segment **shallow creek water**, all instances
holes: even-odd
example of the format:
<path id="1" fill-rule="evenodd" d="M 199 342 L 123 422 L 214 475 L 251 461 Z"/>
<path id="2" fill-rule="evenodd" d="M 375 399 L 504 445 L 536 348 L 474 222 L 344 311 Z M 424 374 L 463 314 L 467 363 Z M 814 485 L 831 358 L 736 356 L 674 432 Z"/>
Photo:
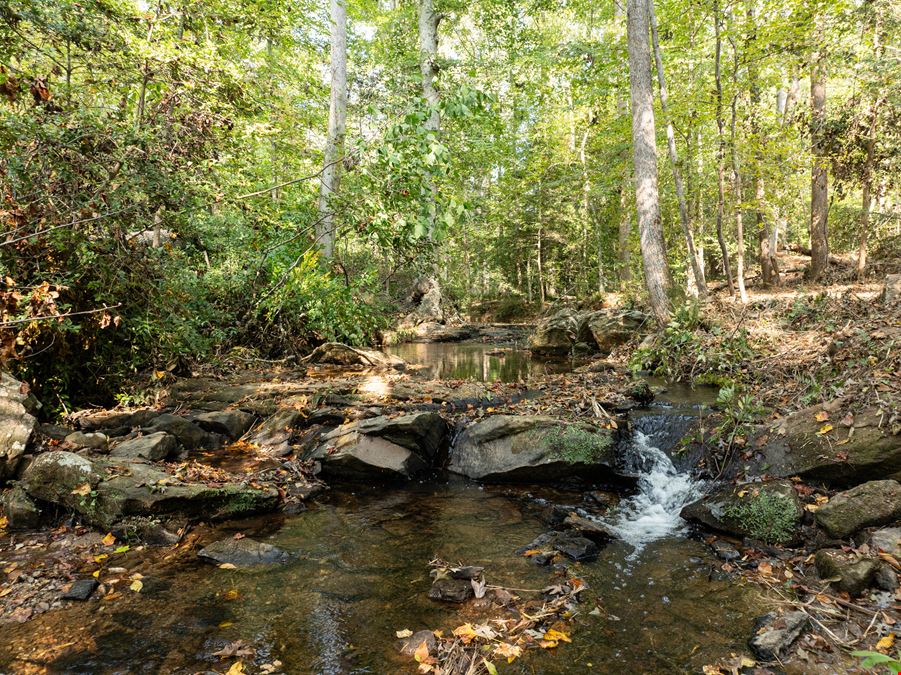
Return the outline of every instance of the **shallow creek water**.
<path id="1" fill-rule="evenodd" d="M 238 532 L 279 546 L 296 556 L 288 565 L 258 570 L 224 570 L 195 561 L 144 580 L 144 590 L 112 602 L 93 601 L 50 613 L 25 624 L 5 627 L 0 638 L 0 672 L 131 673 L 194 673 L 226 670 L 214 652 L 239 639 L 256 649 L 256 663 L 280 660 L 286 673 L 413 673 L 415 662 L 398 654 L 396 630 L 451 629 L 476 617 L 467 609 L 428 600 L 428 562 L 433 558 L 484 566 L 487 583 L 517 589 L 540 589 L 554 582 L 553 569 L 538 567 L 514 551 L 548 529 L 544 516 L 550 503 L 579 508 L 585 488 L 565 490 L 534 486 L 482 486 L 453 479 L 388 487 L 335 486 L 300 515 L 265 518 L 248 530 L 246 523 L 223 527 L 222 537 Z M 571 566 L 590 586 L 571 628 L 572 643 L 550 650 L 531 651 L 511 665 L 501 664 L 500 672 L 561 674 L 589 672 L 690 673 L 732 652 L 741 651 L 761 608 L 756 593 L 736 580 L 722 578 L 719 562 L 704 543 L 688 537 L 677 511 L 701 489 L 664 451 L 695 414 L 698 393 L 676 390 L 669 395 L 680 405 L 664 404 L 633 417 L 634 437 L 626 458 L 641 476 L 637 493 L 624 499 L 606 520 L 623 538 L 602 548 L 598 561 Z M 461 345 L 440 345 L 442 353 L 449 354 Z"/>

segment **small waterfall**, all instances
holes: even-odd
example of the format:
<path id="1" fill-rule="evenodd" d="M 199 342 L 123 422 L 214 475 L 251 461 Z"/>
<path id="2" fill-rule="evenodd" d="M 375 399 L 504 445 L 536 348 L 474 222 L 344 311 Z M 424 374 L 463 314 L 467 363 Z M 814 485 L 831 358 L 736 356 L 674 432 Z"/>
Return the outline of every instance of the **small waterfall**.
<path id="1" fill-rule="evenodd" d="M 690 473 L 678 471 L 671 460 L 653 441 L 646 433 L 635 430 L 630 453 L 626 460 L 628 467 L 638 475 L 638 493 L 622 502 L 606 523 L 622 540 L 632 546 L 636 555 L 649 543 L 681 530 L 685 523 L 680 516 L 681 508 L 701 495 L 702 484 L 691 477 Z"/>

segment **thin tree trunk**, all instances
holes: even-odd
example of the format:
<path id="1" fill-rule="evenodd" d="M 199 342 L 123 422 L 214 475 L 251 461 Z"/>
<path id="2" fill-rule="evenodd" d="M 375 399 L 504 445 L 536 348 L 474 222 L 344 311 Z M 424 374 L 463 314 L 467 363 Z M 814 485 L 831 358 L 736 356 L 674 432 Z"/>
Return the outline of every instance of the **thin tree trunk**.
<path id="1" fill-rule="evenodd" d="M 737 103 L 739 95 L 738 75 L 739 65 L 739 58 L 737 49 L 733 40 L 732 44 L 734 61 L 733 70 L 733 93 L 731 105 L 731 130 L 730 137 L 734 198 L 734 216 L 736 236 L 736 276 L 740 299 L 743 304 L 747 304 L 748 300 L 744 278 L 744 252 L 745 248 L 743 222 L 743 195 L 742 180 L 739 162 L 736 133 Z"/>
<path id="2" fill-rule="evenodd" d="M 334 201 L 339 191 L 346 130 L 347 88 L 346 73 L 347 59 L 346 40 L 347 20 L 345 0 L 331 0 L 332 39 L 331 44 L 331 86 L 328 131 L 319 196 L 319 220 L 316 226 L 316 238 L 323 260 L 330 260 L 334 255 L 336 232 L 334 213 Z"/>
<path id="3" fill-rule="evenodd" d="M 870 104 L 868 112 L 868 121 L 867 136 L 865 141 L 866 157 L 862 180 L 862 205 L 860 219 L 860 228 L 858 258 L 857 263 L 857 276 L 859 281 L 863 281 L 866 274 L 868 247 L 868 239 L 873 188 L 873 178 L 875 161 L 876 139 L 879 109 L 882 101 L 881 97 Z M 873 50 L 877 60 L 881 57 L 880 32 L 881 26 L 881 16 L 877 6 L 873 36 Z"/>
<path id="4" fill-rule="evenodd" d="M 620 208 L 619 215 L 617 247 L 618 263 L 618 274 L 621 288 L 631 281 L 631 270 L 630 261 L 631 257 L 630 242 L 632 226 L 632 221 L 629 206 L 628 192 L 629 172 L 628 163 L 624 162 L 623 174 L 620 179 L 619 188 L 619 204 Z M 614 23 L 618 27 L 622 24 L 625 18 L 625 0 L 614 0 Z M 618 94 L 617 103 L 617 114 L 621 119 L 628 114 L 628 102 L 624 96 Z"/>
<path id="5" fill-rule="evenodd" d="M 161 235 L 162 225 L 162 217 L 164 206 L 159 206 L 154 213 L 153 223 L 152 244 L 152 248 L 160 248 L 162 245 Z"/>
<path id="6" fill-rule="evenodd" d="M 828 173 L 824 134 L 826 95 L 826 77 L 822 53 L 817 53 L 814 58 L 811 73 L 811 138 L 812 150 L 810 234 L 811 262 L 807 277 L 813 281 L 820 280 L 828 265 Z"/>
<path id="7" fill-rule="evenodd" d="M 593 113 L 589 118 L 580 146 L 579 156 L 582 172 L 582 187 L 581 216 L 586 228 L 586 235 L 585 250 L 587 251 L 589 240 L 587 233 L 590 220 L 590 200 L 591 184 L 588 166 L 587 143 L 591 124 L 595 123 Z M 597 232 L 598 280 L 598 292 L 603 293 L 605 289 L 600 231 L 599 228 Z M 587 274 L 587 253 L 585 259 L 585 270 Z"/>
<path id="8" fill-rule="evenodd" d="M 721 76 L 722 46 L 721 25 L 722 18 L 718 0 L 714 0 L 715 52 L 716 115 L 716 121 L 718 133 L 717 158 L 717 181 L 718 191 L 716 220 L 717 236 L 722 258 L 723 272 L 727 279 L 730 295 L 735 295 L 735 289 L 732 278 L 731 267 L 723 230 L 725 191 L 725 169 L 724 165 L 725 147 L 723 112 L 723 94 Z"/>
<path id="9" fill-rule="evenodd" d="M 439 95 L 434 83 L 439 71 L 437 60 L 438 52 L 438 25 L 442 16 L 434 11 L 433 0 L 419 0 L 418 30 L 423 97 L 429 106 L 430 113 L 425 125 L 426 130 L 435 135 L 436 139 L 440 126 L 440 118 L 438 109 Z M 429 187 L 431 198 L 427 231 L 429 240 L 433 242 L 435 235 L 435 225 L 437 198 L 437 187 L 433 181 L 429 181 Z"/>
<path id="10" fill-rule="evenodd" d="M 706 283 L 703 270 L 700 266 L 694 240 L 693 228 L 691 223 L 680 170 L 673 126 L 668 110 L 668 98 L 653 0 L 648 0 L 650 24 L 655 58 L 661 108 L 666 124 L 667 143 L 669 158 L 672 170 L 679 208 L 680 220 L 686 242 L 689 260 L 695 282 L 694 289 L 701 300 L 706 300 L 707 294 Z"/>
<path id="11" fill-rule="evenodd" d="M 650 13 L 648 0 L 628 0 L 627 11 L 627 29 L 632 117 L 633 162 L 639 230 L 646 285 L 652 311 L 659 325 L 666 325 L 671 313 L 670 296 L 671 282 L 660 218 L 655 129 L 649 34 Z"/>

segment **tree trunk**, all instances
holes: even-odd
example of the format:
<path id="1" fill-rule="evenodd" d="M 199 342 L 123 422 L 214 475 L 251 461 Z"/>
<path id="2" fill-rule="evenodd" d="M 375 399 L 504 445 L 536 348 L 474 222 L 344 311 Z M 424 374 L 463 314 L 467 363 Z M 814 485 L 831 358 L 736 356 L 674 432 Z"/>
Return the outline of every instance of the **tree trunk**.
<path id="1" fill-rule="evenodd" d="M 735 288 L 733 283 L 729 255 L 724 236 L 723 229 L 725 190 L 725 169 L 724 165 L 725 143 L 723 113 L 723 94 L 721 76 L 722 46 L 721 27 L 722 18 L 718 0 L 714 0 L 715 52 L 716 115 L 716 121 L 718 134 L 717 157 L 717 182 L 718 190 L 716 220 L 717 236 L 722 258 L 723 272 L 726 277 L 730 294 L 735 296 Z"/>
<path id="2" fill-rule="evenodd" d="M 639 230 L 646 285 L 652 311 L 661 326 L 668 322 L 671 312 L 670 300 L 671 282 L 660 218 L 653 95 L 651 76 L 651 60 L 649 38 L 649 0 L 628 0 L 627 19 L 627 29 L 632 117 L 633 160 Z"/>
<path id="3" fill-rule="evenodd" d="M 347 18 L 345 0 L 331 0 L 332 39 L 331 44 L 331 86 L 328 131 L 319 196 L 319 220 L 316 226 L 316 237 L 323 260 L 329 260 L 333 257 L 336 237 L 333 202 L 339 190 L 346 129 L 347 90 L 346 71 L 347 60 L 346 39 Z"/>
<path id="4" fill-rule="evenodd" d="M 811 135 L 812 151 L 810 235 L 811 262 L 807 277 L 812 281 L 820 280 L 828 265 L 828 173 L 824 134 L 826 95 L 826 77 L 822 54 L 817 53 L 814 58 L 811 74 Z"/>
<path id="5" fill-rule="evenodd" d="M 669 158 L 672 170 L 679 208 L 680 220 L 686 242 L 690 265 L 695 282 L 694 289 L 701 300 L 706 300 L 707 292 L 705 277 L 695 248 L 693 228 L 691 223 L 680 170 L 673 126 L 668 111 L 668 98 L 662 59 L 659 43 L 657 24 L 653 0 L 648 0 L 650 22 L 656 66 L 661 108 L 666 124 L 667 142 Z"/>
<path id="6" fill-rule="evenodd" d="M 428 105 L 430 113 L 425 125 L 426 130 L 435 136 L 436 141 L 440 125 L 440 120 L 438 108 L 439 100 L 438 92 L 435 86 L 435 79 L 439 71 L 437 60 L 438 44 L 438 25 L 442 16 L 434 11 L 433 0 L 420 0 L 419 5 L 418 26 L 420 57 L 420 65 L 423 97 Z M 429 187 L 431 198 L 431 207 L 429 211 L 428 236 L 430 241 L 434 241 L 437 195 L 437 187 L 433 181 L 429 181 Z"/>
<path id="7" fill-rule="evenodd" d="M 863 281 L 866 274 L 868 247 L 868 236 L 873 188 L 873 178 L 875 161 L 876 139 L 879 108 L 883 99 L 878 98 L 869 105 L 867 135 L 865 141 L 866 156 L 862 178 L 862 205 L 860 219 L 859 247 L 857 265 L 857 277 L 859 281 Z M 878 60 L 881 56 L 880 34 L 881 24 L 881 16 L 877 6 L 873 37 L 873 51 Z"/>
<path id="8" fill-rule="evenodd" d="M 736 43 L 732 42 L 734 62 L 733 69 L 733 93 L 731 105 L 731 160 L 733 175 L 734 205 L 734 216 L 736 236 L 736 276 L 740 299 L 743 304 L 747 304 L 748 300 L 744 278 L 744 247 L 745 249 L 743 222 L 743 195 L 742 180 L 739 162 L 736 133 L 737 103 L 739 95 L 739 85 L 738 81 L 739 59 Z"/>
<path id="9" fill-rule="evenodd" d="M 620 179 L 619 190 L 619 202 L 620 208 L 619 217 L 617 246 L 618 264 L 618 273 L 621 289 L 631 280 L 631 272 L 630 261 L 631 257 L 630 244 L 632 225 L 631 215 L 628 206 L 628 193 L 629 171 L 627 162 L 624 162 L 623 174 Z M 614 0 L 614 24 L 618 27 L 622 24 L 625 17 L 625 0 Z M 628 111 L 628 103 L 625 96 L 619 95 L 617 99 L 617 114 L 620 118 L 625 117 Z"/>

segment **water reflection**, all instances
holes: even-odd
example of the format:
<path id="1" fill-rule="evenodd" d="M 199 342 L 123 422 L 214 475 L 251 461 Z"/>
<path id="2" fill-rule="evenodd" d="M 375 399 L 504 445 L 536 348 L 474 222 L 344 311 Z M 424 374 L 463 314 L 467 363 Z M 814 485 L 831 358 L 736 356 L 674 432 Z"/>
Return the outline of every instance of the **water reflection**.
<path id="1" fill-rule="evenodd" d="M 477 343 L 407 343 L 388 347 L 387 351 L 420 368 L 418 372 L 429 379 L 457 379 L 487 382 L 526 382 L 531 377 L 572 371 L 574 363 L 570 360 L 554 361 L 540 361 L 532 359 L 529 350 L 518 347 L 499 347 L 495 344 Z"/>

